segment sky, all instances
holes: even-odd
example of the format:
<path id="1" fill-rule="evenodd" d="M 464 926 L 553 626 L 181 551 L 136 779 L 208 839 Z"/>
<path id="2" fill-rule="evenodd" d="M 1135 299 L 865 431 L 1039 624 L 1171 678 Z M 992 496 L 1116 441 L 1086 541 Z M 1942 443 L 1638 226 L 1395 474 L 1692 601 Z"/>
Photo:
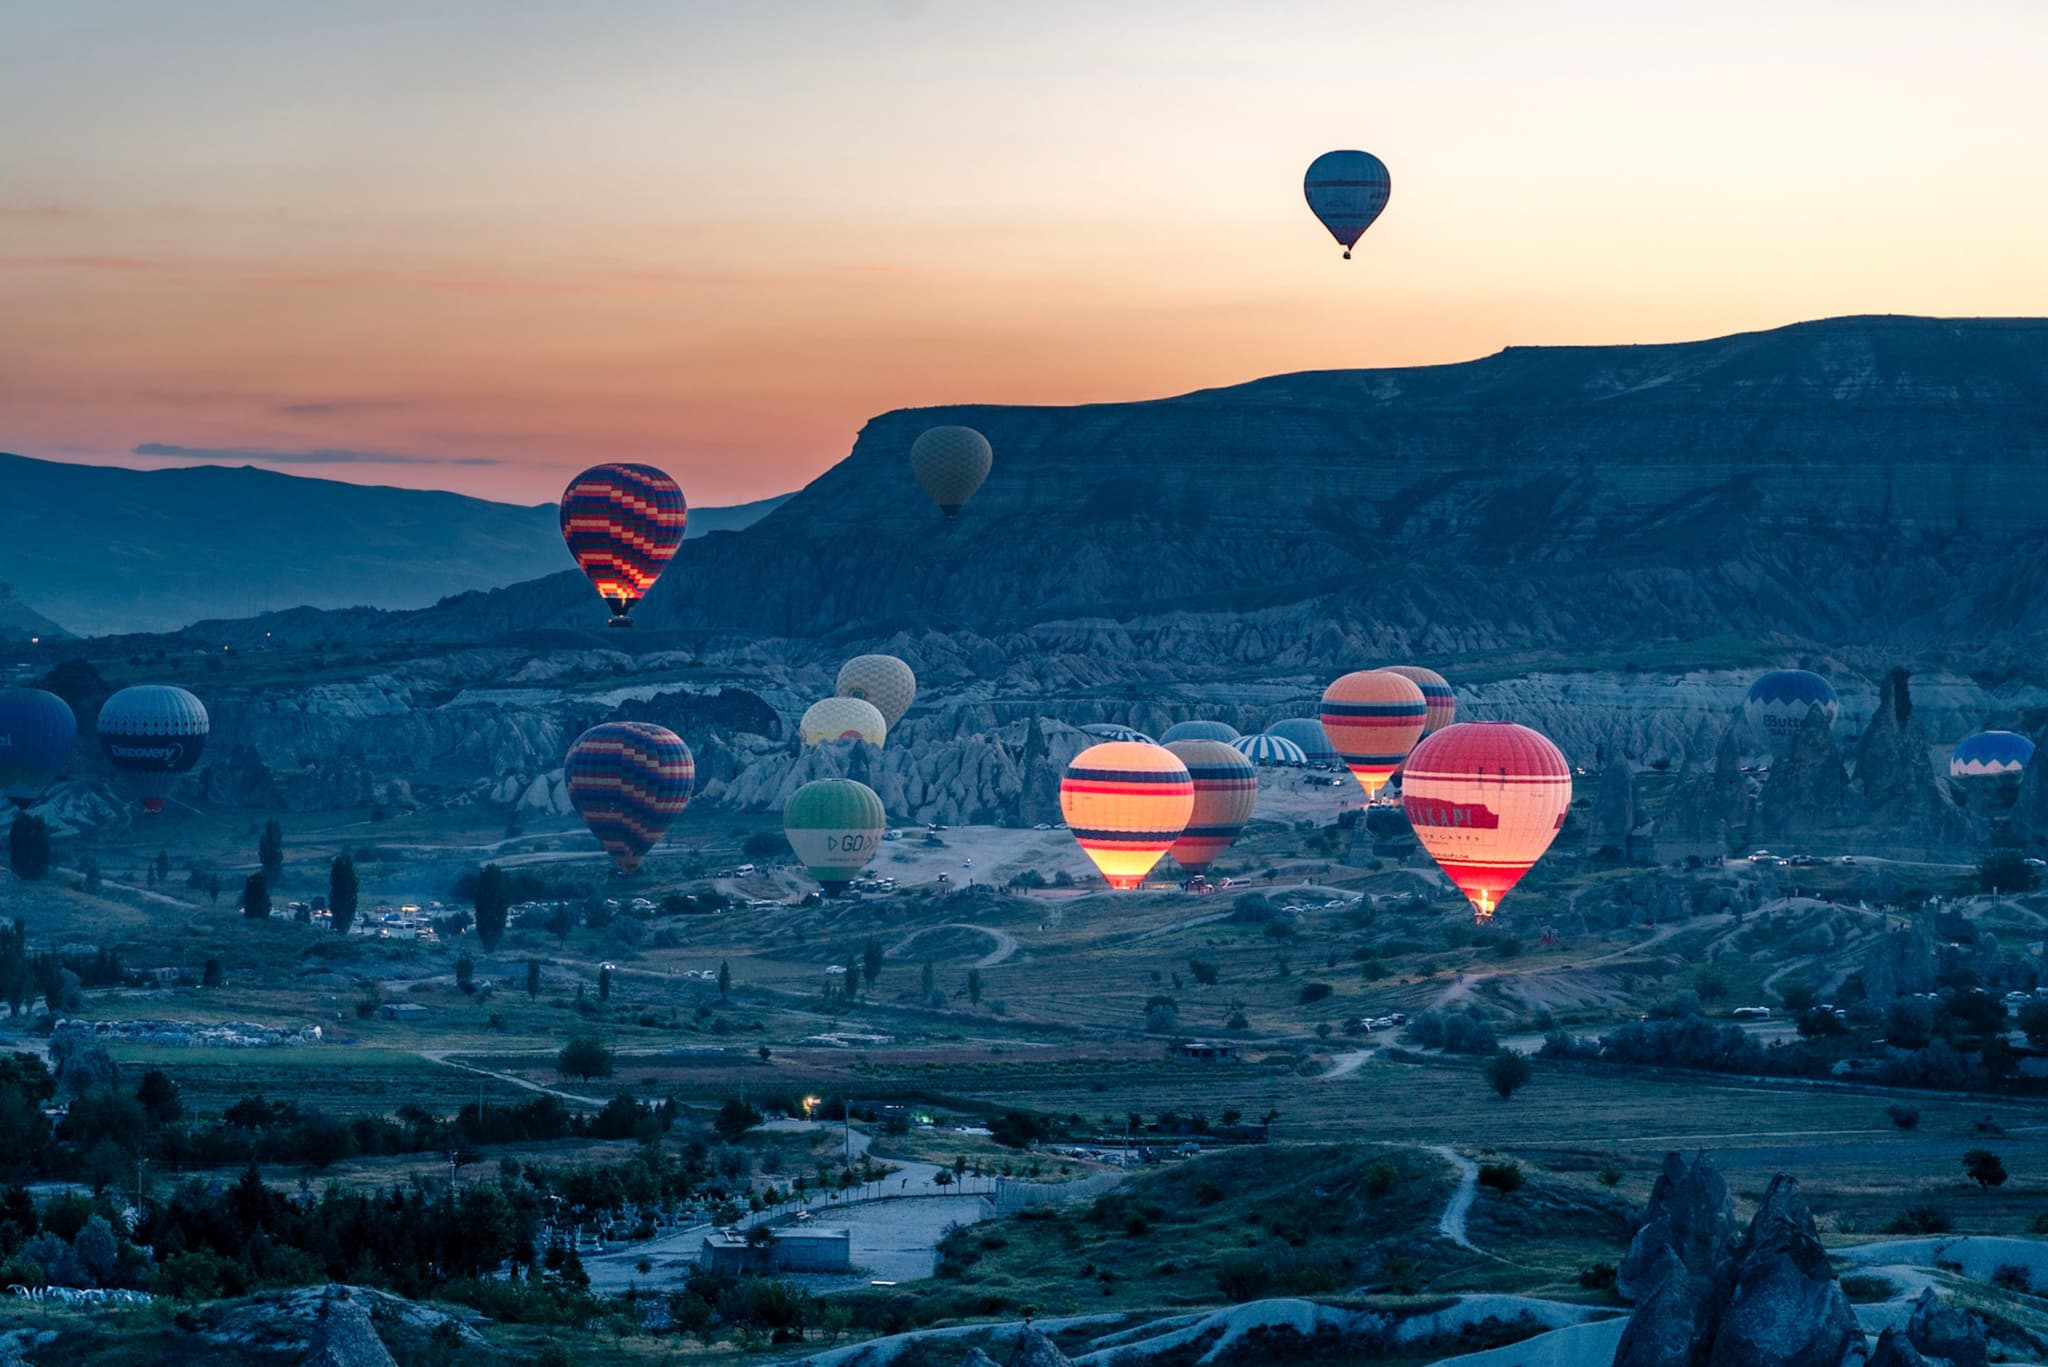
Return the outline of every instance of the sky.
<path id="1" fill-rule="evenodd" d="M 2048 6 L 2032 0 L 1956 4 L 1403 0 L 987 4 L 930 0 L 536 3 L 510 0 L 0 0 L 0 451 L 147 468 L 214 462 L 540 503 L 587 464 L 624 458 L 662 465 L 704 506 L 795 489 L 844 456 L 866 418 L 894 408 L 959 402 L 1070 403 L 1160 396 L 1284 371 L 1460 361 L 1516 344 L 1670 341 L 1849 313 L 2048 314 Z M 1353 145 L 1376 152 L 1392 171 L 1391 205 L 1348 263 L 1304 208 L 1299 178 L 1315 153 Z"/>

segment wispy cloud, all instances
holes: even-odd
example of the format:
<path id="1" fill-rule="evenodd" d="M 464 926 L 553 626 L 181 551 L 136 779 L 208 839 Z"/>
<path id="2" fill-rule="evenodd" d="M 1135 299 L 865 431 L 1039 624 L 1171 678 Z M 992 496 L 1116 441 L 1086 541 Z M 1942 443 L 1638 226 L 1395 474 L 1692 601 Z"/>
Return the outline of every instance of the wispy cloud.
<path id="1" fill-rule="evenodd" d="M 239 448 L 206 448 L 154 442 L 148 442 L 132 447 L 132 455 L 200 461 L 286 466 L 396 465 L 409 466 L 482 467 L 503 465 L 504 461 L 491 457 L 449 457 L 406 453 L 327 449 L 288 451 Z"/>
<path id="2" fill-rule="evenodd" d="M 275 404 L 274 411 L 281 416 L 300 417 L 330 417 L 395 412 L 416 407 L 418 402 L 408 399 L 384 398 L 346 398 L 342 399 L 292 401 Z"/>

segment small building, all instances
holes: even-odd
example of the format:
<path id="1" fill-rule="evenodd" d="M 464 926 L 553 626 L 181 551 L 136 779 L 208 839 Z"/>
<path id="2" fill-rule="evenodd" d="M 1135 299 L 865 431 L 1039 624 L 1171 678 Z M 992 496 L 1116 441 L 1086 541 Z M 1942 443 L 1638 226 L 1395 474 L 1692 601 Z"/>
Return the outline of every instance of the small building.
<path id="1" fill-rule="evenodd" d="M 734 1229 L 717 1230 L 706 1236 L 698 1257 L 699 1266 L 716 1273 L 775 1272 L 842 1273 L 850 1271 L 850 1231 L 843 1229 L 773 1229 L 767 1242 L 756 1245 L 747 1234 Z"/>
<path id="2" fill-rule="evenodd" d="M 381 1006 L 379 1014 L 384 1020 L 402 1022 L 416 1022 L 426 1019 L 430 1014 L 429 1008 L 421 1004 L 412 1002 L 390 1002 Z"/>
<path id="3" fill-rule="evenodd" d="M 1239 1059 L 1238 1045 L 1224 1041 L 1192 1040 L 1179 1043 L 1174 1046 L 1175 1058 L 1205 1062 L 1233 1062 Z"/>

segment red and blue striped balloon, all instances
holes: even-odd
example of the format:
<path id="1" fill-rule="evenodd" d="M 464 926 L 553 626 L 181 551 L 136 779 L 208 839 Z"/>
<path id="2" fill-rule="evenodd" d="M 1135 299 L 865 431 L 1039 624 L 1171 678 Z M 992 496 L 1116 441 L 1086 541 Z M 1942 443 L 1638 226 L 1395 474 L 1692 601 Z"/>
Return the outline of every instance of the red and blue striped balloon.
<path id="1" fill-rule="evenodd" d="M 24 810 L 68 764 L 74 752 L 77 732 L 76 719 L 68 704 L 55 694 L 32 688 L 0 688 L 0 794 Z"/>
<path id="2" fill-rule="evenodd" d="M 563 537 L 578 565 L 613 612 L 611 626 L 630 626 L 629 612 L 658 579 L 684 540 L 687 517 L 687 503 L 676 481 L 654 467 L 636 464 L 603 464 L 584 471 L 569 484 L 561 500 L 560 519 Z"/>
<path id="3" fill-rule="evenodd" d="M 622 872 L 631 873 L 688 804 L 694 788 L 694 760 L 686 744 L 671 731 L 649 722 L 607 722 L 585 732 L 571 747 L 564 764 L 570 802 Z"/>

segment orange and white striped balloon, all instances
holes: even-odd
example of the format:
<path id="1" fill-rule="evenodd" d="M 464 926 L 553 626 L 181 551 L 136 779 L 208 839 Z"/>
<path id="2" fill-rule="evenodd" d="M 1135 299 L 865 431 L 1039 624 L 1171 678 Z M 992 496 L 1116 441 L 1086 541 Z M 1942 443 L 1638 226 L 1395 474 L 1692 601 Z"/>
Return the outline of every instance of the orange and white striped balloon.
<path id="1" fill-rule="evenodd" d="M 1448 681 L 1436 671 L 1420 666 L 1401 665 L 1387 667 L 1387 672 L 1398 674 L 1417 684 L 1424 696 L 1426 708 L 1424 738 L 1450 725 L 1456 720 L 1456 706 L 1455 697 Z"/>
<path id="2" fill-rule="evenodd" d="M 1173 753 L 1155 744 L 1115 741 L 1092 746 L 1076 756 L 1066 769 L 1059 794 L 1062 813 L 1075 838 L 1114 889 L 1135 889 L 1187 828 L 1194 809 L 1194 784 L 1187 768 Z"/>
<path id="3" fill-rule="evenodd" d="M 1330 685 L 1322 700 L 1320 718 L 1332 747 L 1370 797 L 1376 797 L 1421 737 L 1426 724 L 1427 704 L 1421 688 L 1411 680 L 1387 669 L 1348 673 Z"/>
<path id="4" fill-rule="evenodd" d="M 1421 742 L 1409 757 L 1403 782 L 1403 806 L 1419 841 L 1473 906 L 1477 921 L 1490 921 L 1502 898 L 1547 851 L 1562 825 L 1572 798 L 1572 775 L 1563 755 L 1550 740 L 1529 728 L 1506 722 L 1455 723 Z"/>
<path id="5" fill-rule="evenodd" d="M 1233 745 L 1215 740 L 1190 740 L 1170 743 L 1164 747 L 1185 764 L 1194 784 L 1194 805 L 1187 826 L 1170 850 L 1177 864 L 1191 872 L 1203 871 L 1234 842 L 1254 813 L 1258 791 L 1258 777 L 1253 763 Z"/>

